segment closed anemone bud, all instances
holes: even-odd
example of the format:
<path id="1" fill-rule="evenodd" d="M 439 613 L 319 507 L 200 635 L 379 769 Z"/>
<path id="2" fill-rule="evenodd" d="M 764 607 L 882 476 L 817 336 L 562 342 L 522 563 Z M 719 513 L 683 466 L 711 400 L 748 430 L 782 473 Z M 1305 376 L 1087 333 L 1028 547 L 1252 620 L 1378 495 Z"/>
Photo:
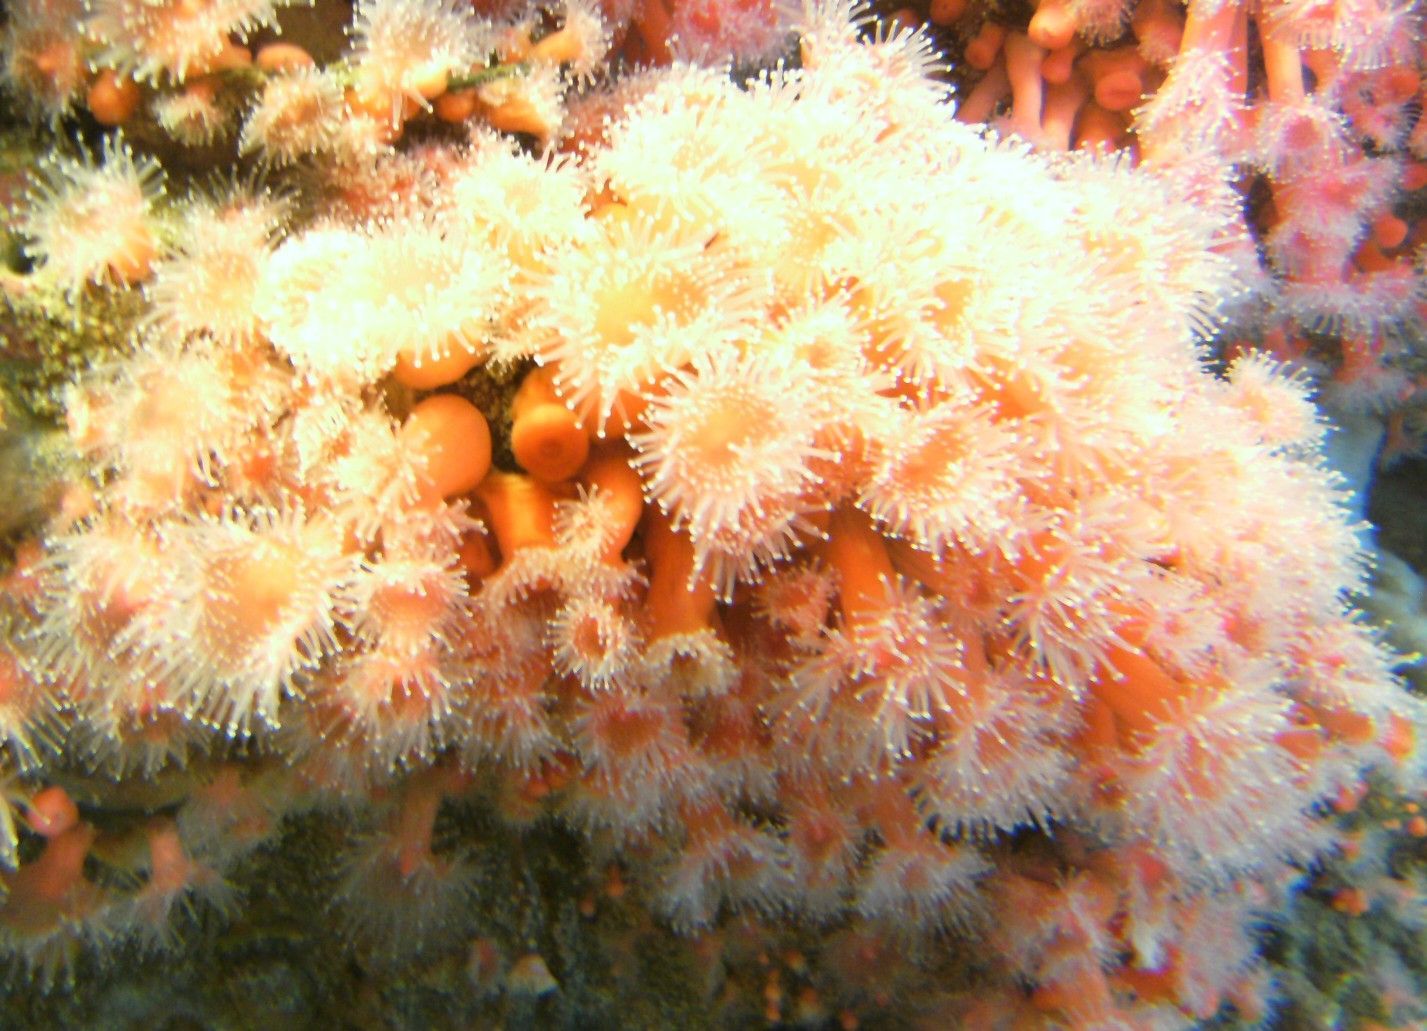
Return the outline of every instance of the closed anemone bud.
<path id="1" fill-rule="evenodd" d="M 548 481 L 559 481 L 573 476 L 579 469 L 588 453 L 588 436 L 580 426 L 576 417 L 563 404 L 548 403 L 529 406 L 513 426 L 511 444 L 518 463 L 537 478 Z"/>
<path id="2" fill-rule="evenodd" d="M 478 103 L 474 89 L 460 89 L 445 92 L 433 102 L 433 109 L 436 117 L 442 121 L 453 124 L 462 123 L 474 115 L 478 107 Z"/>
<path id="3" fill-rule="evenodd" d="M 1048 50 L 1055 50 L 1067 46 L 1073 38 L 1077 27 L 1075 15 L 1068 0 L 1040 0 L 1035 13 L 1030 20 L 1027 31 L 1032 42 Z"/>
<path id="4" fill-rule="evenodd" d="M 428 500 L 450 497 L 471 491 L 480 483 L 490 468 L 491 444 L 488 425 L 483 415 L 468 401 L 454 394 L 438 394 L 427 398 L 414 407 L 402 428 L 402 437 L 424 461 L 425 471 L 424 493 Z"/>
<path id="5" fill-rule="evenodd" d="M 528 375 L 512 400 L 510 408 L 512 418 L 511 447 L 518 464 L 537 479 L 546 482 L 557 482 L 574 476 L 584 464 L 589 451 L 589 438 L 576 417 L 560 400 L 553 388 L 552 374 L 548 368 L 534 370 Z"/>
<path id="6" fill-rule="evenodd" d="M 26 814 L 30 829 L 46 838 L 54 838 L 77 825 L 79 816 L 77 807 L 63 787 L 52 785 L 36 793 L 27 807 Z"/>
<path id="7" fill-rule="evenodd" d="M 132 79 L 119 75 L 112 69 L 104 69 L 91 84 L 86 96 L 86 103 L 95 120 L 105 126 L 117 126 L 128 122 L 137 109 L 140 99 L 140 88 Z"/>
<path id="8" fill-rule="evenodd" d="M 83 875 L 84 862 L 97 835 L 96 829 L 88 823 L 79 823 L 49 839 L 39 857 L 21 868 L 18 874 L 9 879 L 7 901 L 0 909 L 0 924 L 13 925 L 18 919 L 37 918 L 47 923 L 60 915 L 61 907 L 65 916 L 83 916 L 98 900 L 92 885 Z"/>
<path id="9" fill-rule="evenodd" d="M 294 43 L 272 42 L 262 46 L 255 55 L 255 63 L 259 69 L 267 73 L 286 72 L 315 67 L 315 61 L 309 52 Z"/>
<path id="10" fill-rule="evenodd" d="M 550 66 L 536 66 L 528 75 L 503 77 L 478 88 L 477 95 L 487 122 L 493 127 L 504 132 L 524 133 L 546 142 L 556 135 L 564 119 L 563 92 L 558 68 Z"/>

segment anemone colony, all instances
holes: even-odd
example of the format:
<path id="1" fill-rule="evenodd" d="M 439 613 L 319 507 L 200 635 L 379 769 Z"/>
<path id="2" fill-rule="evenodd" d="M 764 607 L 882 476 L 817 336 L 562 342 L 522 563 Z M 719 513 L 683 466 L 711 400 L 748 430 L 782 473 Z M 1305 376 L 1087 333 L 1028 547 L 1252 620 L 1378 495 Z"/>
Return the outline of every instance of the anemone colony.
<path id="1" fill-rule="evenodd" d="M 1416 792 L 1418 706 L 1393 677 L 1393 658 L 1349 606 L 1366 568 L 1302 380 L 1252 352 L 1212 375 L 1204 356 L 1253 254 L 1229 180 L 1209 162 L 1039 152 L 958 123 L 924 35 L 864 25 L 842 4 L 809 6 L 797 24 L 797 60 L 743 80 L 693 62 L 613 76 L 606 20 L 581 4 L 486 22 L 452 0 L 361 0 L 344 59 L 321 66 L 294 44 L 238 45 L 278 16 L 262 1 L 29 0 L 10 16 L 5 58 L 40 116 L 67 119 L 80 96 L 108 131 L 101 146 L 45 156 L 15 221 L 30 267 L 3 280 L 9 302 L 116 312 L 122 338 L 62 393 L 66 467 L 54 510 L 17 542 L 0 609 L 0 732 L 9 798 L 0 948 L 50 982 L 117 949 L 161 948 L 244 917 L 251 865 L 313 819 L 358 824 L 310 862 L 336 870 L 327 904 L 356 960 L 372 971 L 455 953 L 466 957 L 465 994 L 548 1000 L 584 977 L 571 958 L 536 951 L 545 929 L 501 937 L 489 866 L 519 881 L 535 842 L 565 834 L 589 882 L 568 885 L 594 940 L 675 932 L 732 968 L 733 933 L 772 943 L 789 927 L 823 944 L 828 971 L 801 1019 L 771 1002 L 773 1020 L 927 1020 L 981 1026 L 1176 1027 L 1223 1012 L 1255 1021 L 1278 994 L 1253 930 L 1345 836 L 1325 812 L 1372 777 Z M 152 126 L 192 148 L 224 139 L 271 175 L 200 186 L 148 154 L 130 127 L 141 95 Z"/>

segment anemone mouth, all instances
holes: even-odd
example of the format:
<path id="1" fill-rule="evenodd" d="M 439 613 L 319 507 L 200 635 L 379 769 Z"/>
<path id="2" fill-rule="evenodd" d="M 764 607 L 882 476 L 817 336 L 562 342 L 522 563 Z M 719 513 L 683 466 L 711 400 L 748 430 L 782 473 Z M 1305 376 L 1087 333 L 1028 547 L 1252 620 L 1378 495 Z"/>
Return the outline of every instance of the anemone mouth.
<path id="1" fill-rule="evenodd" d="M 53 154 L 42 161 L 28 195 L 29 207 L 19 221 L 19 229 L 26 238 L 25 253 L 38 264 L 38 272 L 74 298 L 87 286 L 118 287 L 139 283 L 148 277 L 162 249 L 154 220 L 154 205 L 164 190 L 162 169 L 152 158 L 136 156 L 121 136 L 107 137 L 98 158 L 82 148 L 75 157 Z"/>
<path id="2" fill-rule="evenodd" d="M 250 554 L 214 560 L 207 569 L 210 584 L 201 630 L 214 648 L 218 662 L 238 662 L 254 642 L 283 631 L 291 624 L 291 611 L 299 597 L 299 582 L 292 568 L 293 561 L 298 557 L 294 549 L 276 546 L 270 541 L 255 544 Z"/>
<path id="3" fill-rule="evenodd" d="M 600 223 L 600 235 L 568 250 L 561 265 L 539 279 L 535 296 L 566 315 L 559 319 L 543 316 L 534 319 L 537 359 L 553 364 L 556 387 L 575 411 L 586 412 L 596 427 L 607 427 L 615 417 L 623 421 L 656 394 L 659 381 L 667 371 L 731 346 L 750 329 L 767 299 L 765 288 L 729 254 L 716 248 L 707 248 L 695 232 L 661 226 L 643 214 L 623 214 Z"/>
<path id="4" fill-rule="evenodd" d="M 163 672 L 198 710 L 231 729 L 247 727 L 253 717 L 272 722 L 283 694 L 293 688 L 299 675 L 314 668 L 337 650 L 336 629 L 348 607 L 346 598 L 356 566 L 339 525 L 309 520 L 289 509 L 234 509 L 166 525 L 162 547 L 174 566 L 168 594 L 142 611 L 130 634 L 135 646 L 166 656 Z"/>

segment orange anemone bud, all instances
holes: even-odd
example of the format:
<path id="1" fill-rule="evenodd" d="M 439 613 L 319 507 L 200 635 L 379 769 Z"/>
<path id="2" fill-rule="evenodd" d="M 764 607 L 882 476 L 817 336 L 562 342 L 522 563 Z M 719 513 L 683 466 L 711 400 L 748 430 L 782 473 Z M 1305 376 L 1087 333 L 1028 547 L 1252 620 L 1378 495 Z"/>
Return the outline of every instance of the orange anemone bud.
<path id="1" fill-rule="evenodd" d="M 98 75 L 87 91 L 86 103 L 96 121 L 105 126 L 119 126 L 130 120 L 140 103 L 140 88 L 134 80 L 126 76 L 121 76 L 112 69 L 104 69 Z"/>
<path id="2" fill-rule="evenodd" d="M 1352 887 L 1343 887 L 1334 892 L 1331 898 L 1331 907 L 1336 911 L 1352 917 L 1360 916 L 1367 912 L 1370 907 L 1369 901 L 1365 893 L 1360 888 Z"/>
<path id="3" fill-rule="evenodd" d="M 1415 748 L 1416 732 L 1411 722 L 1404 716 L 1399 713 L 1391 713 L 1387 719 L 1387 724 L 1378 743 L 1394 761 L 1400 764 L 1405 762 L 1412 754 Z"/>
<path id="4" fill-rule="evenodd" d="M 483 579 L 495 571 L 497 565 L 490 543 L 482 532 L 472 532 L 463 537 L 457 548 L 458 565 L 466 574 L 469 582 L 473 583 Z"/>
<path id="5" fill-rule="evenodd" d="M 508 562 L 517 550 L 528 547 L 554 547 L 556 543 L 554 528 L 555 507 L 561 496 L 527 476 L 511 473 L 496 472 L 485 478 L 477 493 L 486 507 L 491 528 L 494 534 L 503 560 Z"/>
<path id="6" fill-rule="evenodd" d="M 434 390 L 438 387 L 448 387 L 485 360 L 485 352 L 456 340 L 446 340 L 416 353 L 403 352 L 397 356 L 397 367 L 391 369 L 391 377 L 403 387 L 410 387 L 414 390 Z"/>
<path id="7" fill-rule="evenodd" d="M 967 0 L 932 0 L 929 9 L 929 17 L 932 23 L 940 27 L 946 27 L 959 20 L 966 12 L 969 5 Z"/>
<path id="8" fill-rule="evenodd" d="M 436 342 L 420 352 L 400 352 L 391 377 L 401 385 L 417 390 L 429 390 L 455 383 L 485 359 L 485 352 L 452 336 Z"/>
<path id="9" fill-rule="evenodd" d="M 987 21 L 967 44 L 963 51 L 964 61 L 975 70 L 986 71 L 992 67 L 1004 44 L 1009 30 L 1005 27 L 994 22 Z"/>
<path id="10" fill-rule="evenodd" d="M 871 525 L 867 517 L 859 511 L 843 508 L 833 514 L 826 543 L 823 548 L 823 556 L 838 574 L 840 605 L 845 621 L 856 624 L 860 618 L 874 616 L 885 608 L 887 600 L 887 586 L 895 580 L 895 574 L 884 538 Z"/>
<path id="11" fill-rule="evenodd" d="M 478 100 L 474 88 L 445 92 L 433 102 L 434 111 L 438 119 L 449 124 L 459 124 L 474 116 L 478 106 Z"/>
<path id="12" fill-rule="evenodd" d="M 92 825 L 80 823 L 50 839 L 38 859 L 22 868 L 17 879 L 11 882 L 12 895 L 19 895 L 22 900 L 30 893 L 34 900 L 58 905 L 75 889 L 84 883 L 83 871 L 84 861 L 94 843 L 97 832 Z"/>
<path id="13" fill-rule="evenodd" d="M 1390 213 L 1385 213 L 1374 221 L 1372 227 L 1373 240 L 1381 248 L 1390 250 L 1399 247 L 1406 241 L 1409 231 L 1408 225 L 1402 218 Z"/>
<path id="14" fill-rule="evenodd" d="M 562 405 L 546 403 L 530 406 L 513 424 L 511 442 L 516 462 L 538 480 L 556 482 L 567 479 L 578 472 L 588 454 L 589 440 L 573 413 Z"/>
<path id="15" fill-rule="evenodd" d="M 550 138 L 554 128 L 548 117 L 529 100 L 515 95 L 494 104 L 487 104 L 483 112 L 487 122 L 494 128 L 502 132 L 527 134 L 542 139 Z"/>
<path id="16" fill-rule="evenodd" d="M 670 45 L 673 29 L 669 11 L 661 0 L 641 0 L 636 5 L 632 20 L 633 27 L 643 45 L 644 56 L 652 63 L 658 65 L 668 64 L 672 59 Z"/>
<path id="17" fill-rule="evenodd" d="M 1305 705 L 1311 712 L 1313 720 L 1327 732 L 1333 739 L 1359 745 L 1372 741 L 1378 730 L 1373 718 L 1365 713 L 1347 707 L 1322 705 L 1316 706 Z"/>
<path id="18" fill-rule="evenodd" d="M 695 558 L 693 545 L 688 536 L 672 529 L 667 516 L 651 505 L 645 513 L 643 535 L 647 556 L 652 570 L 646 604 L 650 641 L 681 634 L 693 634 L 710 629 L 715 616 L 716 598 L 713 581 L 706 569 L 695 578 Z"/>
<path id="19" fill-rule="evenodd" d="M 585 463 L 589 450 L 589 438 L 576 416 L 561 402 L 553 387 L 551 370 L 547 367 L 534 370 L 526 378 L 512 400 L 510 407 L 512 419 L 511 445 L 517 463 L 536 479 L 545 482 L 557 482 L 574 476 Z"/>
<path id="20" fill-rule="evenodd" d="M 1076 29 L 1076 21 L 1068 0 L 1041 0 L 1027 27 L 1027 33 L 1035 44 L 1049 50 L 1056 50 L 1067 46 L 1074 37 Z"/>
<path id="21" fill-rule="evenodd" d="M 254 59 L 252 50 L 241 44 L 231 41 L 211 60 L 205 70 L 209 73 L 218 73 L 237 70 L 249 67 L 253 64 Z"/>
<path id="22" fill-rule="evenodd" d="M 577 61 L 585 56 L 586 48 L 584 38 L 569 25 L 545 36 L 531 46 L 527 55 L 527 60 L 552 64 L 569 64 Z"/>
<path id="23" fill-rule="evenodd" d="M 315 67 L 315 61 L 311 54 L 302 47 L 295 44 L 282 42 L 273 42 L 263 45 L 257 52 L 255 62 L 258 68 L 269 73 L 294 71 L 305 68 Z"/>
<path id="24" fill-rule="evenodd" d="M 33 798 L 27 808 L 26 816 L 31 829 L 45 838 L 54 838 L 68 831 L 78 823 L 78 808 L 63 787 L 53 785 L 38 792 Z"/>
<path id="25" fill-rule="evenodd" d="M 481 482 L 490 468 L 491 442 L 488 425 L 480 411 L 468 401 L 454 394 L 438 394 L 427 398 L 414 407 L 402 428 L 402 435 L 412 448 L 426 459 L 428 499 L 452 497 L 472 490 Z"/>
<path id="26" fill-rule="evenodd" d="M 1122 622 L 1116 633 L 1125 644 L 1113 644 L 1106 648 L 1103 667 L 1089 684 L 1092 696 L 1111 710 L 1122 733 L 1132 735 L 1148 735 L 1169 719 L 1175 703 L 1189 694 L 1193 688 L 1174 677 L 1142 649 L 1145 628 L 1138 618 L 1132 617 Z"/>
<path id="27" fill-rule="evenodd" d="M 1091 101 L 1082 108 L 1076 127 L 1076 148 L 1083 150 L 1093 149 L 1099 147 L 1110 149 L 1117 147 L 1128 130 L 1128 121 L 1123 115 L 1105 108 L 1097 102 Z"/>
<path id="28" fill-rule="evenodd" d="M 1140 102 L 1147 88 L 1146 77 L 1149 65 L 1134 46 L 1124 46 L 1109 50 L 1095 50 L 1085 56 L 1081 64 L 1092 81 L 1094 98 L 1099 105 L 1108 111 L 1119 112 L 1127 111 Z"/>
<path id="29" fill-rule="evenodd" d="M 1048 84 L 1061 85 L 1069 82 L 1073 74 L 1075 61 L 1085 49 L 1083 44 L 1077 39 L 1067 46 L 1047 53 L 1041 63 L 1041 74 Z"/>
<path id="30" fill-rule="evenodd" d="M 348 106 L 355 112 L 369 117 L 381 125 L 392 140 L 400 133 L 404 122 L 415 115 L 420 109 L 418 102 L 411 97 L 400 93 L 373 68 L 362 66 L 355 71 L 352 84 L 346 95 Z"/>
<path id="31" fill-rule="evenodd" d="M 425 100 L 430 101 L 442 96 L 447 90 L 450 78 L 449 70 L 439 62 L 432 62 L 415 70 L 409 85 L 412 90 Z"/>

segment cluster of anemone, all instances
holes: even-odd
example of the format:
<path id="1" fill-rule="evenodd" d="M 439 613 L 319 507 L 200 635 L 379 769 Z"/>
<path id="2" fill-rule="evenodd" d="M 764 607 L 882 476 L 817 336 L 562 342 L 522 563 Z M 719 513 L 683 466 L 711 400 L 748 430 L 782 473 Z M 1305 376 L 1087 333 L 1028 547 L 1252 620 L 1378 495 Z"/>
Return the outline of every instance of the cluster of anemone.
<path id="1" fill-rule="evenodd" d="M 71 291 L 141 288 L 147 309 L 129 357 L 93 372 L 67 394 L 68 435 L 88 469 L 27 567 L 9 673 L 36 701 L 5 735 L 11 754 L 46 749 L 26 718 L 81 728 L 57 757 L 109 776 L 153 776 L 237 744 L 276 754 L 293 773 L 275 785 L 227 785 L 253 818 L 230 826 L 199 791 L 148 842 L 180 891 L 206 892 L 224 865 L 311 794 L 382 816 L 338 863 L 353 937 L 383 944 L 421 936 L 475 891 L 464 862 L 433 844 L 437 809 L 482 782 L 513 826 L 548 814 L 616 853 L 641 856 L 648 904 L 678 930 L 709 927 L 730 911 L 851 919 L 999 939 L 987 913 L 1010 908 L 1024 933 L 994 958 L 1005 984 L 1030 983 L 1066 1021 L 1105 1022 L 1118 1013 L 1185 1021 L 1258 977 L 1248 931 L 1257 903 L 1332 842 L 1321 804 L 1375 767 L 1411 780 L 1413 708 L 1347 597 L 1363 580 L 1357 543 L 1299 383 L 1268 361 L 1245 358 L 1217 379 L 1200 364 L 1202 333 L 1233 286 L 1227 185 L 1196 183 L 1205 204 L 1176 204 L 1174 177 L 1093 156 L 1049 160 L 955 124 L 922 36 L 893 31 L 862 42 L 840 6 L 809 11 L 799 64 L 738 85 L 723 73 L 682 65 L 624 86 L 616 116 L 572 125 L 569 154 L 539 157 L 488 133 L 369 158 L 341 171 L 342 198 L 318 197 L 298 220 L 285 201 L 245 190 L 201 198 L 141 262 L 122 249 L 65 258 L 49 224 L 67 186 L 44 185 L 23 225 L 43 274 Z M 2 941 L 26 955 L 45 956 L 93 914 L 122 912 L 79 872 L 95 831 L 72 821 L 11 878 Z M 429 100 L 426 83 L 470 59 L 464 14 L 430 3 L 431 31 L 400 41 L 359 4 L 358 57 L 391 66 L 368 85 L 388 118 Z M 64 877 L 68 901 L 31 914 L 14 900 L 33 870 Z M 111 143 L 103 175 L 142 195 L 149 166 Z M 1191 968 L 1193 934 L 1225 926 L 1232 948 L 1214 970 Z M 1006 843 L 1032 835 L 1065 852 L 1066 874 L 1047 875 Z M 1193 985 L 1175 997 L 1136 991 L 1151 973 Z M 162 927 L 172 898 L 156 896 L 131 923 Z M 71 231 L 102 243 L 103 218 Z M 431 61 L 395 54 L 415 38 Z"/>
<path id="2" fill-rule="evenodd" d="M 1184 169 L 1235 168 L 1242 200 L 1240 215 L 1256 245 L 1236 248 L 1244 289 L 1229 333 L 1313 374 L 1325 409 L 1361 438 L 1386 437 L 1385 459 L 1421 452 L 1423 396 L 1420 382 L 1423 250 L 1419 215 L 1427 144 L 1420 52 L 1424 23 L 1420 6 L 1398 0 L 1346 0 L 1342 2 L 1180 3 L 1164 0 L 1036 0 L 1017 25 L 978 2 L 950 0 L 931 5 L 930 15 L 971 69 L 959 119 L 990 122 L 1045 150 L 1109 148 Z M 1369 477 L 1366 467 L 1344 470 L 1357 481 Z"/>
<path id="3" fill-rule="evenodd" d="M 406 122 L 416 117 L 453 123 L 481 121 L 501 129 L 548 138 L 559 130 L 567 97 L 602 76 L 611 44 L 610 28 L 592 4 L 572 0 L 553 10 L 535 2 L 509 6 L 499 21 L 477 16 L 468 6 L 448 0 L 364 0 L 356 5 L 338 56 L 320 65 L 302 44 L 284 40 L 284 30 L 305 19 L 288 15 L 289 0 L 20 0 L 8 14 L 0 38 L 0 87 L 56 125 L 78 125 L 72 116 L 84 109 L 103 126 L 123 126 L 168 137 L 173 144 L 203 155 L 236 140 L 240 151 L 273 168 L 299 164 L 309 168 L 363 161 L 390 150 Z M 311 25 L 296 34 L 314 46 Z"/>

